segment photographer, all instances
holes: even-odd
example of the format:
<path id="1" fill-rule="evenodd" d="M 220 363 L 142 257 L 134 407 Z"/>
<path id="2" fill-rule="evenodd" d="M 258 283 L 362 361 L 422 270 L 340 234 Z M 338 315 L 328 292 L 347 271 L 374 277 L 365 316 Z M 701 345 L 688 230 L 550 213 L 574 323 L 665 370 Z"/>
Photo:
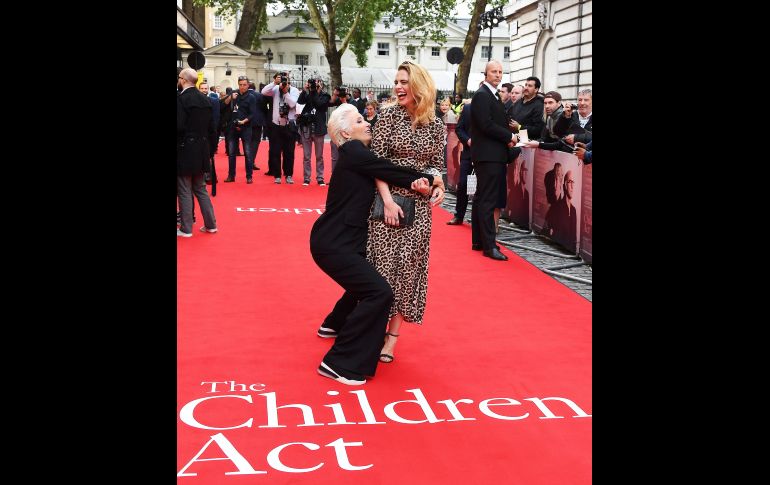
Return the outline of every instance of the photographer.
<path id="1" fill-rule="evenodd" d="M 351 93 L 347 91 L 346 86 L 340 86 L 335 88 L 328 105 L 331 107 L 336 107 L 342 104 L 351 104 L 350 99 Z M 337 146 L 332 139 L 330 143 L 330 148 L 332 163 L 332 170 L 333 172 L 339 157 Z"/>
<path id="2" fill-rule="evenodd" d="M 288 73 L 282 72 L 279 77 L 275 76 L 273 84 L 269 84 L 263 88 L 262 95 L 273 100 L 272 113 L 272 122 L 270 134 L 269 172 L 275 177 L 275 184 L 281 184 L 281 168 L 287 184 L 293 184 L 294 154 L 297 130 L 296 119 L 296 106 L 299 95 L 299 90 L 290 84 Z"/>
<path id="3" fill-rule="evenodd" d="M 325 186 L 324 175 L 324 165 L 323 154 L 324 138 L 327 133 L 326 116 L 331 98 L 323 89 L 324 85 L 322 79 L 309 79 L 298 99 L 298 103 L 305 105 L 302 112 L 298 118 L 299 131 L 303 149 L 303 186 L 309 185 L 312 173 L 311 166 L 311 154 L 312 146 L 315 145 L 316 163 L 316 176 L 319 186 Z"/>
<path id="4" fill-rule="evenodd" d="M 229 163 L 228 170 L 228 176 L 223 182 L 234 182 L 236 170 L 236 155 L 238 151 L 239 138 L 243 140 L 243 146 L 245 153 L 246 184 L 254 183 L 252 179 L 255 155 L 252 141 L 252 125 L 255 121 L 257 108 L 256 99 L 253 92 L 248 92 L 249 82 L 247 76 L 238 76 L 238 91 L 233 91 L 231 95 L 222 101 L 227 105 L 232 105 L 232 110 L 229 128 L 230 137 L 228 141 L 228 159 Z"/>

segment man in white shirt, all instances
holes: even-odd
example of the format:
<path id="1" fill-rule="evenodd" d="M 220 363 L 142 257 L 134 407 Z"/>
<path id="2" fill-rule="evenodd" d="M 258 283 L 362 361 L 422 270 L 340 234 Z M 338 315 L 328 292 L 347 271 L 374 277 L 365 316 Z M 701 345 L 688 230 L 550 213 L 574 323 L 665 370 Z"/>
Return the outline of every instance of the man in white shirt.
<path id="1" fill-rule="evenodd" d="M 281 168 L 287 184 L 293 184 L 294 156 L 298 133 L 296 122 L 296 106 L 300 91 L 290 84 L 288 73 L 281 73 L 281 77 L 275 76 L 273 84 L 266 85 L 261 91 L 262 95 L 273 99 L 272 112 L 272 123 L 270 136 L 275 138 L 275 143 L 270 143 L 269 162 L 269 171 L 275 178 L 275 184 L 281 184 Z"/>

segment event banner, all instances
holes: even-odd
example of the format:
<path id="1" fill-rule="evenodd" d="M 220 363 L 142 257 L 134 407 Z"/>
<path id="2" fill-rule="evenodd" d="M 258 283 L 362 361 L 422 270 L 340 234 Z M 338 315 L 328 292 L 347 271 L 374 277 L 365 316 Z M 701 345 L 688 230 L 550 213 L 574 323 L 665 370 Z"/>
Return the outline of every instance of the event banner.
<path id="1" fill-rule="evenodd" d="M 580 206 L 582 187 L 582 164 L 575 155 L 565 152 L 536 149 L 534 157 L 533 208 L 531 226 L 534 232 L 547 236 L 574 254 L 578 254 L 578 222 L 580 218 Z"/>
<path id="2" fill-rule="evenodd" d="M 507 174 L 507 199 L 506 206 L 502 213 L 510 220 L 520 226 L 529 227 L 531 218 L 533 169 L 535 148 L 523 147 L 521 153 L 514 162 L 508 165 Z"/>
<path id="3" fill-rule="evenodd" d="M 592 263 L 592 170 L 593 164 L 588 165 L 583 165 L 583 176 L 582 193 L 580 235 L 580 255 L 583 260 L 590 264 Z"/>

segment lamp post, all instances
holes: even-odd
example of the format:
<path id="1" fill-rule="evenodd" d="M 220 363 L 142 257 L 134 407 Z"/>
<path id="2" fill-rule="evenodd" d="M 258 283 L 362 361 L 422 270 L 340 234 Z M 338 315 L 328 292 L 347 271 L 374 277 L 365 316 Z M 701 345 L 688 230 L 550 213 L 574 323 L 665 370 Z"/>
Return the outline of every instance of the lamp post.
<path id="1" fill-rule="evenodd" d="M 270 48 L 267 49 L 266 55 L 268 62 L 268 70 L 271 70 L 271 62 L 274 57 L 272 52 Z"/>
<path id="2" fill-rule="evenodd" d="M 301 55 L 299 59 L 300 63 L 301 81 L 300 86 L 304 86 L 304 57 L 302 56 Z"/>
<path id="3" fill-rule="evenodd" d="M 488 62 L 491 61 L 492 45 L 492 29 L 506 18 L 502 15 L 502 6 L 498 6 L 482 14 L 479 19 L 478 27 L 479 31 L 488 28 L 489 32 Z"/>

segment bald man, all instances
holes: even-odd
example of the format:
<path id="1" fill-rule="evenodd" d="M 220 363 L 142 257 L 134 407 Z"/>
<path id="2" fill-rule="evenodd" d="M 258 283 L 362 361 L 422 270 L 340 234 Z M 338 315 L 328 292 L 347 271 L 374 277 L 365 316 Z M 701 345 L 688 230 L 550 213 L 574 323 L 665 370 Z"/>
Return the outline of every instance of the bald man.
<path id="1" fill-rule="evenodd" d="M 201 231 L 211 233 L 218 232 L 212 204 L 205 187 L 204 172 L 210 170 L 209 156 L 210 150 L 209 140 L 216 135 L 212 115 L 212 106 L 209 98 L 196 89 L 197 72 L 190 68 L 185 68 L 178 75 L 178 85 L 183 91 L 177 96 L 177 176 L 178 202 L 181 214 L 181 224 L 177 231 L 177 237 L 191 237 L 193 220 L 193 194 L 198 200 L 200 209 L 205 225 L 200 228 Z"/>
<path id="2" fill-rule="evenodd" d="M 470 126 L 472 142 L 471 159 L 477 178 L 477 188 L 474 198 L 472 212 L 472 250 L 483 250 L 484 255 L 494 260 L 504 261 L 509 258 L 500 252 L 496 242 L 494 216 L 494 211 L 504 178 L 504 166 L 514 160 L 520 152 L 519 148 L 508 149 L 517 143 L 519 137 L 509 130 L 503 103 L 499 96 L 497 88 L 501 81 L 503 72 L 501 62 L 492 59 L 485 67 L 485 80 L 472 98 L 471 122 Z"/>

